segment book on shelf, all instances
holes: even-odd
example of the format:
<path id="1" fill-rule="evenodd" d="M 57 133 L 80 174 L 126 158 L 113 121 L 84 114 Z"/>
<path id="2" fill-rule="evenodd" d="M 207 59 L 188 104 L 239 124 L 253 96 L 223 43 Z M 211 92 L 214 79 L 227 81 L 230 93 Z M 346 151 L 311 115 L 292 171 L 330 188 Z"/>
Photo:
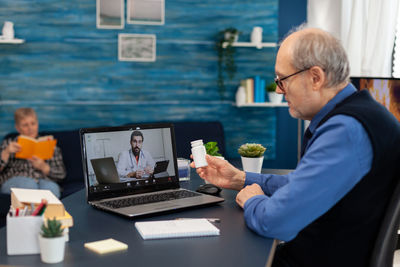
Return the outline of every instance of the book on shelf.
<path id="1" fill-rule="evenodd" d="M 249 78 L 245 80 L 244 84 L 246 95 L 246 103 L 253 103 L 254 101 L 254 80 L 251 78 Z"/>
<path id="2" fill-rule="evenodd" d="M 31 156 L 36 156 L 44 160 L 52 158 L 54 153 L 54 150 L 56 146 L 57 140 L 52 137 L 54 136 L 44 136 L 37 139 L 29 137 L 24 135 L 19 135 L 17 141 L 17 142 L 21 147 L 21 151 L 17 152 L 14 157 L 18 158 L 27 159 L 33 157 Z"/>
<path id="3" fill-rule="evenodd" d="M 29 211 L 31 208 L 31 202 L 34 208 L 38 207 L 41 203 L 43 198 L 47 200 L 47 205 L 43 215 L 47 218 L 51 218 L 60 216 L 61 217 L 65 216 L 65 209 L 62 203 L 50 190 L 34 189 L 11 188 L 11 206 L 14 208 L 24 209 L 26 205 Z"/>

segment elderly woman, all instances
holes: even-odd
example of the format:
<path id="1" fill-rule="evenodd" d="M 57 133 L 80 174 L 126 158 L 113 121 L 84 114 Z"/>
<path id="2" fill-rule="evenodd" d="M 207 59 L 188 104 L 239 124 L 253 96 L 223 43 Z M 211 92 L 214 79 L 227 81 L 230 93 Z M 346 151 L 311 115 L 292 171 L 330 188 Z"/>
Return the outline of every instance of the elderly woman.
<path id="1" fill-rule="evenodd" d="M 43 160 L 35 155 L 28 159 L 15 158 L 15 154 L 21 150 L 21 146 L 16 142 L 16 138 L 4 139 L 0 147 L 0 192 L 10 194 L 10 188 L 14 187 L 18 188 L 41 189 L 47 189 L 51 191 L 59 198 L 61 194 L 59 185 L 56 182 L 65 178 L 66 174 L 65 168 L 62 157 L 61 150 L 56 146 L 52 159 L 47 160 Z M 38 135 L 39 126 L 37 116 L 35 112 L 32 108 L 20 108 L 15 111 L 14 117 L 15 121 L 15 127 L 18 133 L 36 139 Z"/>

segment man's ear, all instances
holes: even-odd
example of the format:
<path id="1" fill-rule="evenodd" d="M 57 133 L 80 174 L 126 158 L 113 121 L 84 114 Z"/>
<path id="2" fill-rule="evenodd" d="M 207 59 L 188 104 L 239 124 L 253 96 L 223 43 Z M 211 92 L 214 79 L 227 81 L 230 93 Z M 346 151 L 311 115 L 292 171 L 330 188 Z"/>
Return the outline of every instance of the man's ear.
<path id="1" fill-rule="evenodd" d="M 318 66 L 314 66 L 309 69 L 309 72 L 311 76 L 312 82 L 312 86 L 313 90 L 319 90 L 323 87 L 324 83 L 325 85 L 326 75 L 322 68 Z"/>

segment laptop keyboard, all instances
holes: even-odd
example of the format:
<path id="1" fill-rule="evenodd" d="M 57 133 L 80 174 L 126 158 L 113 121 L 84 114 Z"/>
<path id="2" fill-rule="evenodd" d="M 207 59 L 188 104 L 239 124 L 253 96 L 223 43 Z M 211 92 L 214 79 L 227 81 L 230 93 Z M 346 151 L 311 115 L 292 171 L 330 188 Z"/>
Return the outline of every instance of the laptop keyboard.
<path id="1" fill-rule="evenodd" d="M 137 205 L 148 204 L 152 203 L 165 201 L 185 198 L 197 196 L 202 195 L 195 192 L 183 190 L 178 190 L 180 191 L 175 191 L 162 193 L 158 193 L 152 194 L 121 199 L 102 202 L 98 203 L 111 208 L 120 208 Z"/>

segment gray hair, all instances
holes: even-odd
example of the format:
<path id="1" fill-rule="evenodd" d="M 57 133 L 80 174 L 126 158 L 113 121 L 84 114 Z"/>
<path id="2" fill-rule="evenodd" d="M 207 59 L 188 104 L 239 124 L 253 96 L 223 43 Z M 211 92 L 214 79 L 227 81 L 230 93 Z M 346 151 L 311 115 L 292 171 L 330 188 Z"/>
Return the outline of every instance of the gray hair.
<path id="1" fill-rule="evenodd" d="M 327 77 L 325 87 L 331 87 L 336 86 L 344 82 L 349 82 L 350 68 L 348 58 L 343 46 L 339 40 L 329 33 L 321 30 L 320 33 L 309 31 L 303 33 L 295 40 L 293 48 L 293 67 L 299 70 L 307 69 L 316 66 L 322 67 Z M 305 29 L 305 25 L 302 25 L 295 29 L 297 31 Z"/>

